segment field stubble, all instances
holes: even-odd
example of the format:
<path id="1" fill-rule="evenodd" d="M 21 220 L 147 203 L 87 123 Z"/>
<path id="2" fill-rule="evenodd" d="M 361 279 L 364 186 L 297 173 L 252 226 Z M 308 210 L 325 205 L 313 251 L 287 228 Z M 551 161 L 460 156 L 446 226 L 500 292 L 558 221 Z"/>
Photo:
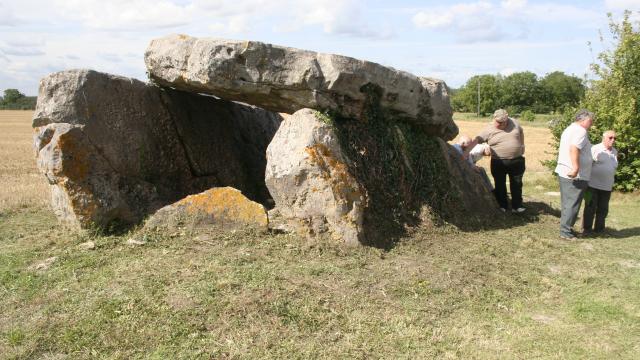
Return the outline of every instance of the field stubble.
<path id="1" fill-rule="evenodd" d="M 49 201 L 49 192 L 48 185 L 42 174 L 37 171 L 35 164 L 35 153 L 32 143 L 33 130 L 30 125 L 32 111 L 17 111 L 3 110 L 0 115 L 0 159 L 4 159 L 0 163 L 0 207 L 0 213 L 16 208 L 37 207 L 42 207 L 47 205 Z"/>

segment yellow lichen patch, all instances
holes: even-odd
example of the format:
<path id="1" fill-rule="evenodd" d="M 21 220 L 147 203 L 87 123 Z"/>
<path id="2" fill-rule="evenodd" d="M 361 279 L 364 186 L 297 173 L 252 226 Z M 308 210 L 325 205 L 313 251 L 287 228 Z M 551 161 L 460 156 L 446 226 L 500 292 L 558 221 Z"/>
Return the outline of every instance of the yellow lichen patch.
<path id="1" fill-rule="evenodd" d="M 268 225 L 268 220 L 266 212 L 263 206 L 246 198 L 240 191 L 231 187 L 225 187 L 221 188 L 213 188 L 201 193 L 189 196 L 179 201 L 176 206 L 184 208 L 188 216 L 202 217 L 206 217 L 209 221 L 223 225 L 230 223 L 239 223 L 266 228 Z"/>

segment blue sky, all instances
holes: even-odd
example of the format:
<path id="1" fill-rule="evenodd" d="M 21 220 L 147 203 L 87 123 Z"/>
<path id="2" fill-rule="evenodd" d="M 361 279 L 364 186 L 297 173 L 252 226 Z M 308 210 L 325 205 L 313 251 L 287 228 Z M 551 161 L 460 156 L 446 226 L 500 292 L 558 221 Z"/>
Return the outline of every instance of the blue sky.
<path id="1" fill-rule="evenodd" d="M 0 0 L 0 90 L 15 88 L 28 95 L 36 95 L 39 79 L 52 72 L 68 69 L 85 68 L 146 80 L 143 55 L 150 40 L 172 33 L 180 33 L 196 36 L 258 41 L 328 53 L 335 53 L 372 61 L 419 75 L 444 79 L 451 87 L 458 87 L 475 74 L 505 74 L 528 70 L 541 75 L 557 70 L 583 77 L 599 52 L 608 44 L 599 41 L 600 33 L 608 34 L 607 11 L 619 18 L 624 9 L 632 10 L 634 19 L 640 19 L 640 0 L 546 1 L 519 0 L 437 1 L 283 0 Z"/>

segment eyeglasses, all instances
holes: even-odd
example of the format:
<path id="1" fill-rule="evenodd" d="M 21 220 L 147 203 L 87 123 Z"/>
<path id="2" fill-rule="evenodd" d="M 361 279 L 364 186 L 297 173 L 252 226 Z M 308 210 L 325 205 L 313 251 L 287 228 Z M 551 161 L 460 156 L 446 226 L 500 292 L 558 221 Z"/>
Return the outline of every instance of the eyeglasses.
<path id="1" fill-rule="evenodd" d="M 607 138 L 607 139 L 616 140 L 616 137 L 610 136 L 608 137 Z"/>

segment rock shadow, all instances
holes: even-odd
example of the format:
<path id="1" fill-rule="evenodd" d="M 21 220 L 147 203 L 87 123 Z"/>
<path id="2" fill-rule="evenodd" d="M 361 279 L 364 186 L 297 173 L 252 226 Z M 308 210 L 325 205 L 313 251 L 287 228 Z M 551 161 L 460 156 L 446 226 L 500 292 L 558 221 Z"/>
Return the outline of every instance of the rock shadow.
<path id="1" fill-rule="evenodd" d="M 531 223 L 535 223 L 540 221 L 541 216 L 548 215 L 560 218 L 560 210 L 551 206 L 547 203 L 536 201 L 529 201 L 523 204 L 527 211 L 521 213 L 514 213 L 510 212 L 504 213 L 496 211 L 494 216 L 489 217 L 483 216 L 470 217 L 466 222 L 454 224 L 462 231 L 467 232 L 474 232 L 484 230 L 493 230 L 506 229 L 525 225 Z"/>
<path id="2" fill-rule="evenodd" d="M 605 237 L 606 236 L 613 238 L 620 239 L 627 238 L 636 237 L 640 236 L 640 227 L 631 227 L 633 228 L 629 228 L 618 230 L 607 229 Z"/>

